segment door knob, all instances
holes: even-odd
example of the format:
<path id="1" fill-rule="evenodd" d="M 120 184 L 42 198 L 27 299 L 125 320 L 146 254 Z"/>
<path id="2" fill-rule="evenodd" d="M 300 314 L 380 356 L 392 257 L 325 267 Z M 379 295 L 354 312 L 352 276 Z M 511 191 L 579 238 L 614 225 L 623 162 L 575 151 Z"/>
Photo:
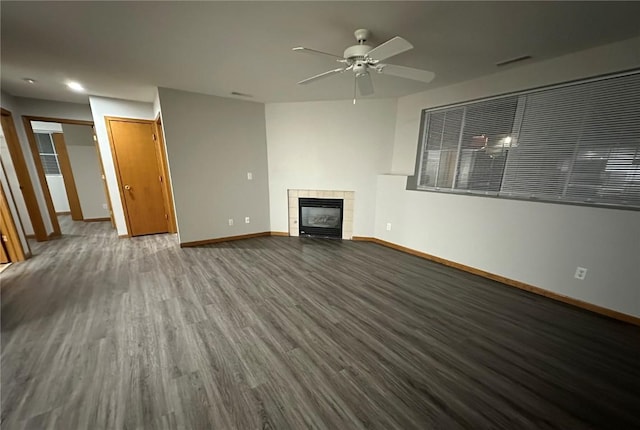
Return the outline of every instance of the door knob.
<path id="1" fill-rule="evenodd" d="M 130 190 L 131 188 L 131 186 L 127 184 L 127 185 L 124 186 L 125 190 Z"/>

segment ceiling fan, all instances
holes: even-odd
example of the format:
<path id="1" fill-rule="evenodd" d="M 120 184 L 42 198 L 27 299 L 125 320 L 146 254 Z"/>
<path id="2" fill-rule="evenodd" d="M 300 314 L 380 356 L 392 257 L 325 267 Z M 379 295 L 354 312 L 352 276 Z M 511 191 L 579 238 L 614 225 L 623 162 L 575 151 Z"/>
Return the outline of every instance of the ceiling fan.
<path id="1" fill-rule="evenodd" d="M 413 45 L 398 35 L 374 48 L 365 43 L 371 34 L 369 30 L 359 29 L 354 32 L 358 44 L 348 47 L 341 56 L 304 47 L 294 47 L 293 51 L 327 56 L 335 58 L 338 62 L 343 63 L 343 67 L 333 69 L 298 82 L 298 84 L 305 85 L 330 76 L 350 71 L 354 73 L 354 105 L 356 101 L 356 86 L 361 96 L 372 95 L 374 91 L 370 71 L 393 76 L 427 83 L 434 79 L 435 73 L 429 71 L 396 65 L 380 63 L 381 61 L 412 49 Z"/>

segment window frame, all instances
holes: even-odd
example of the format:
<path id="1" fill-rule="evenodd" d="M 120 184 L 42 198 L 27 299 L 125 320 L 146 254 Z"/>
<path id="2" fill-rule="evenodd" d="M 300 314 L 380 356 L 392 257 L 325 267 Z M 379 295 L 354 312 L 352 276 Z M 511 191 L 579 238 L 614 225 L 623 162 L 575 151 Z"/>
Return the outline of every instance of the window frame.
<path id="1" fill-rule="evenodd" d="M 519 97 L 541 92 L 582 84 L 601 81 L 640 74 L 640 69 L 635 68 L 614 73 L 603 74 L 585 78 L 580 78 L 555 84 L 544 85 L 516 91 L 501 93 L 486 97 L 482 97 L 426 108 L 421 110 L 417 152 L 415 160 L 414 174 L 407 179 L 407 190 L 464 196 L 485 197 L 508 200 L 591 207 L 635 211 L 640 211 L 640 207 L 614 203 L 546 199 L 535 196 L 525 196 L 501 194 L 501 192 L 450 188 L 441 188 L 434 186 L 420 185 L 423 164 L 428 136 L 429 117 L 430 113 L 452 110 L 456 108 L 463 108 L 473 104 L 511 97 Z M 459 172 L 460 146 L 456 155 L 456 163 L 454 173 L 454 187 Z"/>
<path id="2" fill-rule="evenodd" d="M 41 162 L 45 176 L 62 176 L 58 155 L 56 151 L 55 144 L 52 136 L 52 132 L 47 132 L 44 131 L 40 132 L 34 132 L 34 136 L 36 140 L 38 151 L 38 155 L 41 161 Z M 38 141 L 38 135 L 45 135 L 49 136 L 50 144 L 51 142 L 52 153 L 42 152 Z M 58 169 L 58 173 L 47 173 L 46 168 L 47 164 L 42 157 L 43 155 L 48 156 L 54 156 L 56 165 Z"/>

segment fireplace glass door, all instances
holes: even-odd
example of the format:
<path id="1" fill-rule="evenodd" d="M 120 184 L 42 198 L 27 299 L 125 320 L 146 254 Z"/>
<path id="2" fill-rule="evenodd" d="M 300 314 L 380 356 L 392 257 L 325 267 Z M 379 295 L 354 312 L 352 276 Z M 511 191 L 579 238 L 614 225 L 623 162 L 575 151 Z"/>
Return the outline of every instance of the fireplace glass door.
<path id="1" fill-rule="evenodd" d="M 299 235 L 307 236 L 342 238 L 343 199 L 304 198 L 299 198 Z"/>

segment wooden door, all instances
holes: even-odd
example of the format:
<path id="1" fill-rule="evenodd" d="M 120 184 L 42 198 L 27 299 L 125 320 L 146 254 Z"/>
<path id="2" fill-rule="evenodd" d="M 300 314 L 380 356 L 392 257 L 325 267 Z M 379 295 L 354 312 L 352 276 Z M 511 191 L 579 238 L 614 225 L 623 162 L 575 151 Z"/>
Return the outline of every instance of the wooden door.
<path id="1" fill-rule="evenodd" d="M 6 250 L 5 249 L 4 241 L 0 241 L 0 264 L 5 264 L 11 262 L 8 256 L 8 254 Z M 1 235 L 1 231 L 0 233 Z"/>
<path id="2" fill-rule="evenodd" d="M 64 139 L 63 133 L 53 133 L 52 136 L 56 152 L 58 155 L 58 160 L 69 204 L 72 220 L 80 221 L 83 220 L 83 215 L 72 170 L 71 164 Z"/>
<path id="3" fill-rule="evenodd" d="M 28 250 L 24 249 L 13 217 L 9 205 L 8 197 L 12 199 L 15 207 L 15 200 L 13 200 L 13 194 L 9 188 L 6 195 L 4 191 L 4 187 L 0 183 L 0 240 L 2 243 L 2 251 L 6 254 L 1 257 L 3 262 L 16 262 L 26 260 Z M 4 167 L 0 160 L 0 166 L 4 172 Z M 18 225 L 22 228 L 21 224 Z"/>
<path id="4" fill-rule="evenodd" d="M 165 209 L 160 170 L 157 162 L 156 145 L 154 139 L 154 131 L 155 125 L 153 121 L 132 120 L 117 118 L 107 118 L 107 122 L 119 183 L 129 235 L 134 236 L 168 232 L 168 216 Z"/>
<path id="5" fill-rule="evenodd" d="M 1 123 L 5 138 L 16 175 L 19 183 L 19 187 L 24 199 L 26 208 L 33 227 L 35 236 L 37 241 L 47 241 L 48 237 L 40 210 L 33 185 L 18 138 L 11 113 L 1 108 Z"/>

